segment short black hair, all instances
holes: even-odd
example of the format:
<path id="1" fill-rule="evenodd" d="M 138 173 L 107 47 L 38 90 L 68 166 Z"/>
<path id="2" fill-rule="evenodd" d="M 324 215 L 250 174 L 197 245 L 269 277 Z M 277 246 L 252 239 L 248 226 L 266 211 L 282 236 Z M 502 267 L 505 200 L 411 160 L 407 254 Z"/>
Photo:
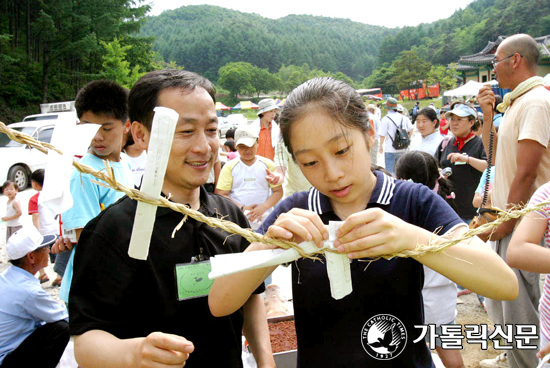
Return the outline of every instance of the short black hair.
<path id="1" fill-rule="evenodd" d="M 136 121 L 142 124 L 150 131 L 153 117 L 153 110 L 158 104 L 158 97 L 161 91 L 172 88 L 178 88 L 184 93 L 189 93 L 193 91 L 198 87 L 205 89 L 212 98 L 215 104 L 215 86 L 207 79 L 193 72 L 182 70 L 169 69 L 154 71 L 146 74 L 139 79 L 130 91 L 128 104 L 129 108 L 129 116 L 132 122 Z"/>
<path id="2" fill-rule="evenodd" d="M 43 186 L 44 180 L 45 169 L 36 169 L 31 175 L 31 181 L 33 181 L 40 185 L 41 186 Z"/>
<path id="3" fill-rule="evenodd" d="M 236 128 L 231 128 L 227 130 L 225 135 L 226 139 L 230 138 L 234 140 L 236 138 L 234 138 L 235 136 Z"/>
<path id="4" fill-rule="evenodd" d="M 23 266 L 24 263 L 27 257 L 26 254 L 25 256 L 18 259 L 13 260 L 9 260 L 9 261 L 12 265 L 20 267 Z"/>
<path id="5" fill-rule="evenodd" d="M 8 180 L 6 181 L 5 181 L 1 188 L 1 192 L 3 193 L 4 189 L 5 189 L 11 185 L 13 185 L 16 191 L 18 192 L 18 186 L 12 181 Z"/>
<path id="6" fill-rule="evenodd" d="M 230 140 L 226 140 L 224 143 L 224 145 L 228 147 L 232 152 L 235 152 L 236 150 L 235 145 L 235 141 Z"/>
<path id="7" fill-rule="evenodd" d="M 108 80 L 96 80 L 85 85 L 77 94 L 75 102 L 75 107 L 77 111 L 78 118 L 80 119 L 84 113 L 90 111 L 95 114 L 99 114 L 103 113 L 109 117 L 120 120 L 124 125 L 128 119 L 128 90 L 116 83 Z"/>

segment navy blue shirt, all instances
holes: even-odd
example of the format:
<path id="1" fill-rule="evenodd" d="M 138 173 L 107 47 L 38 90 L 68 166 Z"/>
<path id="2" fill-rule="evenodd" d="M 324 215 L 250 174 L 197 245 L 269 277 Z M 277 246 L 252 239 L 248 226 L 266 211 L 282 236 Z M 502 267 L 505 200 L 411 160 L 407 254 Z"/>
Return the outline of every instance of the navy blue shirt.
<path id="1" fill-rule="evenodd" d="M 412 258 L 395 258 L 391 260 L 379 260 L 369 263 L 364 260 L 354 260 L 351 265 L 353 292 L 341 300 L 332 299 L 325 263 L 308 259 L 301 259 L 294 263 L 292 276 L 295 319 L 298 341 L 298 367 L 362 367 L 366 366 L 381 367 L 433 367 L 430 353 L 424 341 L 413 343 L 419 336 L 421 331 L 413 326 L 423 324 L 423 307 L 421 291 L 424 283 L 423 265 Z M 432 232 L 438 230 L 443 234 L 464 223 L 442 198 L 424 185 L 397 180 L 377 171 L 377 181 L 367 208 L 380 208 L 403 220 Z M 362 338 L 363 328 L 368 320 L 380 314 L 396 317 L 406 326 L 407 338 L 403 351 L 391 360 L 379 360 L 372 357 L 363 349 Z M 273 224 L 279 215 L 295 208 L 307 209 L 317 213 L 326 225 L 330 221 L 341 221 L 332 208 L 328 198 L 313 187 L 309 192 L 296 193 L 280 203 L 262 225 L 259 231 L 264 232 Z"/>

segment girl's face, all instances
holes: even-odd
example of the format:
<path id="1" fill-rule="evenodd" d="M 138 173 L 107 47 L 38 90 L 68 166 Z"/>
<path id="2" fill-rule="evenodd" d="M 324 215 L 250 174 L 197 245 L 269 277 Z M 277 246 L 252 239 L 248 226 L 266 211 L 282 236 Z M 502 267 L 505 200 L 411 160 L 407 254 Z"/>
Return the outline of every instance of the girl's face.
<path id="1" fill-rule="evenodd" d="M 9 185 L 3 189 L 3 194 L 7 196 L 8 198 L 12 199 L 16 196 L 17 192 L 17 191 L 14 185 L 12 184 L 10 185 Z"/>
<path id="2" fill-rule="evenodd" d="M 370 171 L 370 157 L 369 148 L 374 142 L 374 130 L 372 129 L 366 134 L 355 128 L 346 127 L 321 111 L 314 111 L 293 123 L 290 131 L 291 144 L 295 158 L 303 174 L 315 188 L 335 202 L 345 204 L 365 204 L 365 197 L 371 194 L 367 191 L 372 187 L 373 175 L 368 175 Z"/>
<path id="3" fill-rule="evenodd" d="M 422 136 L 425 137 L 435 132 L 436 130 L 435 126 L 437 121 L 433 121 L 428 118 L 427 116 L 423 115 L 418 115 L 416 120 L 417 128 Z"/>

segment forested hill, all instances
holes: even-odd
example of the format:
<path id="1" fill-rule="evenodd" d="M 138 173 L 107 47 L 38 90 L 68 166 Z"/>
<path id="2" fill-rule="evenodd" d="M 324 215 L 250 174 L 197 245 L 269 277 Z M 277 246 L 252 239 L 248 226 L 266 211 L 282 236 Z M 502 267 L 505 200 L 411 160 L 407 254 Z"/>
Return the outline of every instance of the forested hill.
<path id="1" fill-rule="evenodd" d="M 378 66 L 392 62 L 402 51 L 414 49 L 423 60 L 436 64 L 446 64 L 452 62 L 456 62 L 461 55 L 468 55 L 478 52 L 486 46 L 488 41 L 494 41 L 500 35 L 510 35 L 518 33 L 526 33 L 536 37 L 550 34 L 550 0 L 476 0 L 463 9 L 455 12 L 451 17 L 428 24 L 421 24 L 415 27 L 404 27 L 398 33 L 384 39 L 378 51 Z"/>
<path id="2" fill-rule="evenodd" d="M 198 6 L 188 6 L 165 12 L 155 17 L 149 17 L 141 29 L 141 35 L 155 36 L 154 48 L 167 61 L 172 60 L 190 70 L 203 74 L 213 80 L 217 80 L 219 68 L 230 62 L 241 61 L 248 62 L 260 68 L 268 68 L 272 73 L 277 72 L 283 64 L 301 65 L 306 62 L 312 69 L 319 69 L 329 72 L 342 72 L 355 80 L 359 80 L 369 75 L 375 67 L 379 45 L 386 36 L 395 34 L 397 30 L 368 25 L 343 19 L 297 15 L 292 15 L 276 20 L 214 6 L 202 5 Z"/>

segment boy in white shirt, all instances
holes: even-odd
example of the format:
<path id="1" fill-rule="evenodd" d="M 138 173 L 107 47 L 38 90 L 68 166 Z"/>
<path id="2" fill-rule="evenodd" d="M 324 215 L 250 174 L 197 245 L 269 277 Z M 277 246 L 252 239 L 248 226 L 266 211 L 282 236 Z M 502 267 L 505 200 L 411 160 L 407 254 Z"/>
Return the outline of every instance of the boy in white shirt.
<path id="1" fill-rule="evenodd" d="M 228 162 L 221 171 L 215 193 L 231 199 L 240 207 L 242 211 L 248 211 L 246 214 L 250 222 L 261 222 L 262 216 L 268 213 L 276 205 L 283 195 L 283 190 L 280 184 L 277 185 L 267 180 L 266 175 L 275 168 L 273 161 L 261 156 L 256 155 L 258 148 L 258 133 L 253 129 L 249 127 L 242 127 L 237 129 L 235 136 L 236 146 L 239 153 L 240 157 Z"/>

